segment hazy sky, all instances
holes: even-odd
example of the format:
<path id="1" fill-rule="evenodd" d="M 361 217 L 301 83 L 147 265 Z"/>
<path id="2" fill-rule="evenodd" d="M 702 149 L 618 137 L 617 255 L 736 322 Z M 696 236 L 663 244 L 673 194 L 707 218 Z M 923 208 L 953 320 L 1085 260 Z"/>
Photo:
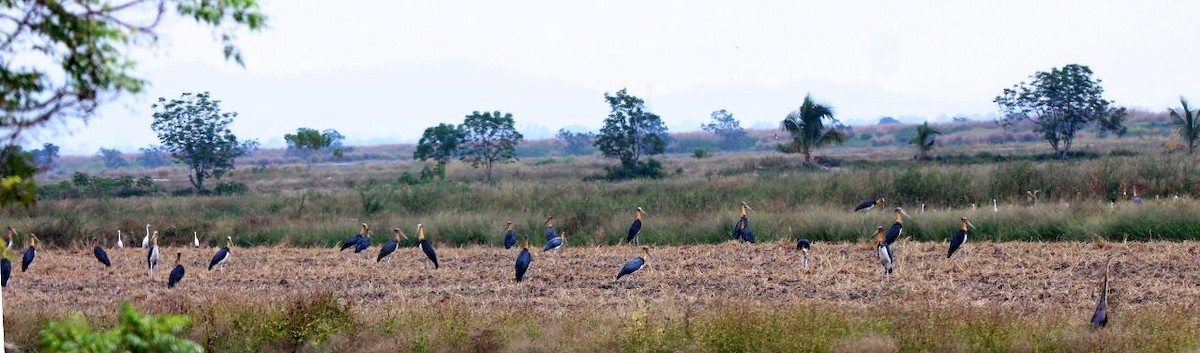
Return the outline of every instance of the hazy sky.
<path id="1" fill-rule="evenodd" d="M 1160 110 L 1177 103 L 1181 94 L 1200 101 L 1200 20 L 1200 3 L 1188 1 L 831 1 L 329 1 L 267 0 L 263 5 L 271 20 L 269 30 L 240 36 L 247 67 L 224 62 L 212 33 L 180 19 L 166 24 L 157 50 L 132 53 L 153 85 L 145 93 L 110 104 L 97 119 L 33 136 L 27 144 L 57 143 L 65 154 L 93 154 L 102 146 L 130 151 L 158 142 L 150 127 L 150 104 L 159 97 L 175 98 L 183 92 L 210 91 L 229 110 L 240 113 L 233 132 L 275 147 L 281 145 L 282 135 L 301 127 L 338 129 L 354 144 L 416 141 L 424 128 L 442 122 L 458 123 L 473 110 L 500 110 L 513 113 L 519 127 L 533 138 L 563 127 L 597 129 L 608 111 L 602 94 L 625 88 L 644 99 L 673 131 L 697 130 L 713 110 L 727 109 L 746 126 L 770 127 L 799 104 L 806 92 L 834 107 L 838 118 L 853 124 L 871 124 L 884 115 L 911 122 L 944 119 L 959 114 L 983 116 L 997 111 L 991 100 L 1001 91 L 1035 72 L 1074 63 L 1089 65 L 1104 82 L 1107 97 L 1122 105 Z"/>

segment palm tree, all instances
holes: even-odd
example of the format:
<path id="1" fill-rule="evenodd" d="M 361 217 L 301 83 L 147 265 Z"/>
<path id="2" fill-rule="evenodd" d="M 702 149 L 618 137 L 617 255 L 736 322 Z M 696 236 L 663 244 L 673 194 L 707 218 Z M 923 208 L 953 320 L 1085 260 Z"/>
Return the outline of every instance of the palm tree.
<path id="1" fill-rule="evenodd" d="M 940 135 L 941 132 L 930 126 L 927 121 L 926 122 L 916 127 L 916 136 L 908 143 L 915 145 L 918 150 L 918 159 L 923 160 L 927 159 L 927 153 L 934 147 L 935 139 L 935 135 Z"/>
<path id="2" fill-rule="evenodd" d="M 1182 138 L 1187 144 L 1189 150 L 1189 154 L 1193 153 L 1200 135 L 1200 121 L 1197 121 L 1200 116 L 1200 110 L 1191 110 L 1186 99 L 1181 96 L 1180 100 L 1182 107 L 1182 115 L 1173 108 L 1169 108 L 1169 113 L 1175 123 L 1178 127 L 1178 131 Z"/>
<path id="3" fill-rule="evenodd" d="M 791 134 L 792 140 L 786 147 L 785 153 L 804 153 L 806 162 L 810 162 L 812 150 L 834 143 L 840 144 L 845 142 L 847 138 L 845 134 L 835 129 L 825 127 L 823 120 L 828 119 L 834 123 L 838 122 L 833 116 L 833 109 L 825 104 L 815 103 L 810 95 L 806 95 L 802 104 L 798 110 L 788 114 L 781 123 L 781 129 Z"/>

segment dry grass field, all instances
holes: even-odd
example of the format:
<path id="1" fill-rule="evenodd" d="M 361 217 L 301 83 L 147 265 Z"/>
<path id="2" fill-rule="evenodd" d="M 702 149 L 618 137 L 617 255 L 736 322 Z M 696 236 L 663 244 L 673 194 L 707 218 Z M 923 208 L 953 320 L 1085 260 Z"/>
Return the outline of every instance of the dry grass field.
<path id="1" fill-rule="evenodd" d="M 225 273 L 205 270 L 215 249 L 163 248 L 164 265 L 148 277 L 142 249 L 109 250 L 114 266 L 106 270 L 92 258 L 90 249 L 42 249 L 29 272 L 16 272 L 4 293 L 7 340 L 33 347 L 42 321 L 78 310 L 100 325 L 111 320 L 123 298 L 145 311 L 189 314 L 195 319 L 189 337 L 213 351 L 458 351 L 462 350 L 555 351 L 571 348 L 588 351 L 886 351 L 907 350 L 958 351 L 1135 351 L 1196 350 L 1200 327 L 1200 242 L 1098 243 L 969 242 L 950 260 L 944 243 L 900 241 L 896 246 L 898 261 L 895 274 L 886 278 L 870 244 L 814 244 L 809 269 L 802 269 L 793 243 L 734 244 L 652 247 L 648 269 L 614 283 L 613 278 L 622 263 L 638 255 L 636 246 L 566 247 L 560 258 L 543 252 L 535 238 L 535 258 L 524 283 L 512 282 L 515 251 L 489 247 L 439 248 L 442 267 L 425 274 L 420 251 L 409 245 L 382 263 L 374 262 L 378 246 L 361 255 L 334 249 L 278 247 L 235 248 Z M 1087 329 L 1108 255 L 1113 253 L 1110 327 L 1097 333 Z M 179 286 L 169 290 L 165 283 L 176 252 L 183 252 L 187 275 Z M 287 320 L 321 326 L 324 330 L 288 330 Z M 324 297 L 332 298 L 331 309 L 312 304 Z"/>

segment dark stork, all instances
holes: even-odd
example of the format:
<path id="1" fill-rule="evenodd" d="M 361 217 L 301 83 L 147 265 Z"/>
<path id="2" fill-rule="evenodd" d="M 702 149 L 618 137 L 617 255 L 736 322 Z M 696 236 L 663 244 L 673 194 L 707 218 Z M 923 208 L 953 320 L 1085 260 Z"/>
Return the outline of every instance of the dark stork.
<path id="1" fill-rule="evenodd" d="M 370 247 L 371 243 L 370 237 L 372 233 L 371 229 L 367 228 L 364 236 L 359 238 L 358 242 L 355 246 L 354 253 L 360 253 L 364 251 Z"/>
<path id="2" fill-rule="evenodd" d="M 225 246 L 218 250 L 214 255 L 210 261 L 208 268 L 210 272 L 214 267 L 218 267 L 221 272 L 223 272 L 223 269 L 230 258 L 230 249 L 232 246 L 232 240 L 231 236 L 227 236 L 227 238 Z"/>
<path id="3" fill-rule="evenodd" d="M 1142 198 L 1139 194 L 1138 189 L 1136 185 L 1134 185 L 1133 188 L 1133 196 L 1132 200 L 1133 204 L 1137 205 L 1141 205 L 1142 203 Z"/>
<path id="4" fill-rule="evenodd" d="M 93 245 L 94 243 L 93 253 L 96 259 L 102 264 L 107 267 L 111 267 L 111 262 L 106 252 L 99 244 L 99 239 L 93 238 Z"/>
<path id="5" fill-rule="evenodd" d="M 401 229 L 397 228 L 393 228 L 393 239 L 384 244 L 380 249 L 380 251 L 377 257 L 377 263 L 382 261 L 384 258 L 388 258 L 399 246 L 401 239 L 407 239 L 407 236 L 403 233 Z"/>
<path id="6" fill-rule="evenodd" d="M 10 226 L 9 225 L 6 229 L 6 234 L 5 238 L 6 248 L 7 249 L 11 250 L 13 246 L 15 233 L 16 233 L 14 228 Z"/>
<path id="7" fill-rule="evenodd" d="M 0 261 L 0 287 L 6 287 L 11 277 L 12 267 L 12 263 L 8 258 L 8 254 L 6 250 L 4 257 Z"/>
<path id="8" fill-rule="evenodd" d="M 968 233 L 968 227 L 974 230 L 975 226 L 965 217 L 962 217 L 960 230 L 956 233 L 951 242 L 949 250 L 947 256 L 948 259 L 964 244 L 967 239 Z"/>
<path id="9" fill-rule="evenodd" d="M 1109 271 L 1112 255 L 1110 254 L 1105 266 L 1105 275 L 1099 300 L 1094 313 L 1091 319 L 1091 327 L 1094 329 L 1106 327 L 1108 321 L 1107 304 L 1109 285 Z"/>
<path id="10" fill-rule="evenodd" d="M 1038 196 L 1037 195 L 1040 190 L 1027 190 L 1026 193 L 1027 207 L 1037 207 Z"/>
<path id="11" fill-rule="evenodd" d="M 630 275 L 642 269 L 647 266 L 647 261 L 649 257 L 649 247 L 642 247 L 642 255 L 627 262 L 620 270 L 614 281 L 619 280 L 622 276 Z"/>
<path id="12" fill-rule="evenodd" d="M 642 227 L 642 217 L 645 213 L 642 207 L 637 207 L 635 210 L 635 219 L 629 228 L 626 238 L 624 239 L 626 244 L 630 244 L 632 242 L 636 239 L 639 245 L 641 240 L 636 238 L 640 234 Z"/>
<path id="13" fill-rule="evenodd" d="M 418 224 L 417 228 L 418 234 L 419 246 L 424 254 L 426 255 L 425 268 L 427 273 L 429 270 L 429 264 L 432 263 L 435 269 L 440 268 L 435 250 L 430 242 L 426 239 L 423 224 Z"/>
<path id="14" fill-rule="evenodd" d="M 553 224 L 553 216 L 549 216 L 545 222 L 546 229 L 545 234 L 547 242 L 557 236 L 557 234 Z"/>
<path id="15" fill-rule="evenodd" d="M 738 239 L 740 243 L 743 241 L 751 243 L 756 243 L 754 236 L 749 227 L 748 211 L 753 213 L 753 209 L 745 202 L 741 202 L 739 207 L 741 214 L 739 221 L 735 225 L 733 232 L 733 238 Z"/>
<path id="16" fill-rule="evenodd" d="M 523 280 L 524 276 L 532 262 L 532 256 L 529 250 L 529 244 L 528 235 L 524 235 L 524 245 L 515 262 L 515 278 L 516 282 L 520 282 Z"/>
<path id="17" fill-rule="evenodd" d="M 174 267 L 170 273 L 168 280 L 168 288 L 172 288 L 182 280 L 185 274 L 185 269 L 181 262 L 181 252 L 177 252 L 177 255 Z"/>
<path id="18" fill-rule="evenodd" d="M 38 239 L 35 234 L 29 233 L 29 242 L 28 246 L 23 255 L 22 262 L 22 272 L 26 272 L 27 270 L 34 260 L 36 256 L 36 248 L 38 241 Z"/>
<path id="19" fill-rule="evenodd" d="M 505 231 L 504 245 L 505 249 L 510 249 L 517 244 L 516 235 L 514 228 L 514 225 L 512 221 L 508 221 L 506 226 Z"/>
<path id="20" fill-rule="evenodd" d="M 567 232 L 563 231 L 560 235 L 548 241 L 544 248 L 544 252 L 550 251 L 554 251 L 555 255 L 560 255 L 560 250 L 565 244 L 565 237 L 567 236 Z"/>
<path id="21" fill-rule="evenodd" d="M 912 218 L 900 207 L 895 207 L 895 222 L 886 234 L 885 242 L 889 247 L 899 239 L 903 231 L 902 216 L 905 217 Z"/>
<path id="22" fill-rule="evenodd" d="M 370 227 L 365 223 L 360 223 L 360 230 L 358 234 L 352 236 L 345 241 L 343 243 L 339 251 L 343 251 L 346 249 L 357 246 L 361 240 L 368 231 Z"/>
<path id="23" fill-rule="evenodd" d="M 886 200 L 882 197 L 879 198 L 865 199 L 858 204 L 854 210 L 856 212 L 864 212 L 869 210 L 873 208 L 877 205 L 883 204 Z"/>
<path id="24" fill-rule="evenodd" d="M 808 268 L 808 259 L 807 255 L 811 247 L 811 241 L 807 239 L 797 239 L 796 249 L 801 252 L 802 264 L 803 268 Z"/>
<path id="25" fill-rule="evenodd" d="M 877 252 L 880 262 L 883 266 L 885 271 L 885 275 L 889 275 L 893 272 L 894 264 L 894 255 L 892 251 L 892 247 L 885 242 L 884 231 L 882 225 L 878 225 L 875 238 L 876 242 Z"/>

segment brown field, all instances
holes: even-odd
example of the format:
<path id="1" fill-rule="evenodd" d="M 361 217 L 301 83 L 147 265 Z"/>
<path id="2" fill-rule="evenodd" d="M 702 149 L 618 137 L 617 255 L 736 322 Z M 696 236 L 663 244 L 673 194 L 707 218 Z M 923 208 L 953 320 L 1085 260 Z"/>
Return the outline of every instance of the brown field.
<path id="1" fill-rule="evenodd" d="M 269 306 L 318 293 L 331 293 L 352 306 L 355 316 L 364 326 L 387 321 L 389 317 L 425 308 L 455 307 L 468 315 L 455 320 L 485 320 L 492 315 L 528 315 L 539 321 L 586 316 L 615 325 L 650 308 L 668 316 L 695 309 L 716 310 L 729 303 L 767 310 L 800 306 L 830 310 L 869 320 L 875 310 L 897 310 L 914 316 L 926 311 L 944 315 L 997 315 L 1007 321 L 1033 320 L 1084 332 L 1098 296 L 1105 258 L 1113 252 L 1110 331 L 1139 334 L 1122 321 L 1124 313 L 1138 313 L 1139 322 L 1170 312 L 1194 317 L 1200 310 L 1200 243 L 1008 243 L 968 242 L 952 260 L 945 259 L 946 244 L 900 241 L 896 247 L 898 262 L 895 274 L 885 278 L 869 244 L 814 244 L 810 269 L 800 269 L 797 252 L 787 243 L 702 245 L 652 248 L 649 269 L 614 284 L 613 277 L 622 263 L 638 254 L 635 247 L 566 248 L 561 258 L 534 249 L 535 259 L 524 283 L 512 283 L 515 250 L 482 247 L 440 248 L 441 268 L 425 275 L 419 250 L 413 247 L 400 248 L 390 261 L 374 263 L 377 246 L 358 256 L 349 251 L 280 247 L 234 248 L 225 274 L 205 269 L 214 249 L 163 248 L 164 264 L 150 278 L 143 266 L 145 253 L 140 249 L 110 250 L 113 269 L 102 269 L 87 249 L 41 249 L 29 273 L 16 272 L 4 293 L 8 340 L 28 344 L 35 339 L 37 321 L 78 310 L 96 322 L 112 318 L 122 298 L 147 311 L 196 314 L 211 306 Z M 173 290 L 164 284 L 176 251 L 183 252 L 188 276 Z M 848 349 L 852 351 L 884 341 L 884 351 L 894 350 L 896 342 L 885 332 L 857 337 Z M 1176 328 L 1194 344 L 1197 322 L 1193 319 Z M 338 349 L 391 350 L 398 346 L 342 345 Z M 508 347 L 519 350 L 532 343 L 510 338 Z"/>

